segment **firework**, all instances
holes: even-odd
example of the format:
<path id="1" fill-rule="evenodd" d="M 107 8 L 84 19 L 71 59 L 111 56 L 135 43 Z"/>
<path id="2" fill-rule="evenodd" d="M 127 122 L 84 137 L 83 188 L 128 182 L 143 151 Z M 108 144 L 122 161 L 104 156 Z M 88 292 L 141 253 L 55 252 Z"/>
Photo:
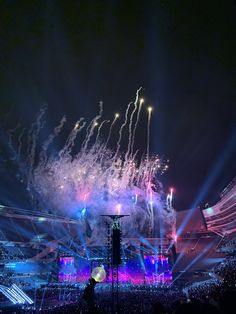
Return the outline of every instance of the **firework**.
<path id="1" fill-rule="evenodd" d="M 90 237 L 97 238 L 102 229 L 102 221 L 100 214 L 126 214 L 131 215 L 124 221 L 123 232 L 126 237 L 136 235 L 155 236 L 161 221 L 168 233 L 172 233 L 175 223 L 175 217 L 171 202 L 165 202 L 160 182 L 156 178 L 158 173 L 163 173 L 167 168 L 166 164 L 157 156 L 152 156 L 149 151 L 151 114 L 152 108 L 147 109 L 147 147 L 146 154 L 140 159 L 136 158 L 137 152 L 134 151 L 135 134 L 141 114 L 143 99 L 139 98 L 140 88 L 136 94 L 135 101 L 128 104 L 123 123 L 118 113 L 112 121 L 102 119 L 103 108 L 101 102 L 99 112 L 87 125 L 85 118 L 80 118 L 73 127 L 62 149 L 50 156 L 49 148 L 53 143 L 55 137 L 59 136 L 62 129 L 66 122 L 66 118 L 64 116 L 43 144 L 40 153 L 37 147 L 39 134 L 44 125 L 44 119 L 45 109 L 42 109 L 36 120 L 32 125 L 28 135 L 28 156 L 27 167 L 24 165 L 24 172 L 27 178 L 27 188 L 33 199 L 37 199 L 38 206 L 49 211 L 78 219 L 90 226 Z M 113 132 L 118 133 L 118 140 L 115 148 L 111 149 L 108 145 Z M 125 152 L 121 152 L 121 144 L 123 137 L 128 138 L 128 146 Z M 75 152 L 75 141 L 86 130 L 84 138 L 80 139 L 81 147 Z M 110 122 L 110 126 L 106 140 L 101 140 L 102 133 L 107 127 Z M 128 137 L 125 133 L 125 126 L 128 131 Z"/>

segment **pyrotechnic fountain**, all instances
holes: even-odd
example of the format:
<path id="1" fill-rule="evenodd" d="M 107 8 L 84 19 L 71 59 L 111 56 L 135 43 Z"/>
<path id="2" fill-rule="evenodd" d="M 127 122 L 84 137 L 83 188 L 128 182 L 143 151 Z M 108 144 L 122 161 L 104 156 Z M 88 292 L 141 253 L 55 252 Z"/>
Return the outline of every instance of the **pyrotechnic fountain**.
<path id="1" fill-rule="evenodd" d="M 115 150 L 108 148 L 109 142 L 116 129 L 120 116 L 116 113 L 112 122 L 102 119 L 103 109 L 101 101 L 99 105 L 99 113 L 87 124 L 84 118 L 80 118 L 73 127 L 62 149 L 52 155 L 49 151 L 49 147 L 60 133 L 66 122 L 66 118 L 64 116 L 43 144 L 39 153 L 38 141 L 39 135 L 44 125 L 44 117 L 46 110 L 42 108 L 36 120 L 32 125 L 28 135 L 28 155 L 27 166 L 23 166 L 25 176 L 27 180 L 27 188 L 33 199 L 37 199 L 40 208 L 46 208 L 52 212 L 78 219 L 83 224 L 89 224 L 90 233 L 86 235 L 94 240 L 99 239 L 103 225 L 100 215 L 109 214 L 130 214 L 129 218 L 123 224 L 123 235 L 127 237 L 137 236 L 152 237 L 158 237 L 156 227 L 160 220 L 167 235 L 173 235 L 175 231 L 175 216 L 169 195 L 166 202 L 161 186 L 156 179 L 157 173 L 162 173 L 169 167 L 157 156 L 151 156 L 149 147 L 150 127 L 152 108 L 148 106 L 147 113 L 147 151 L 139 161 L 134 150 L 135 136 L 144 102 L 139 96 L 140 88 L 136 94 L 136 99 L 128 104 L 123 122 L 118 130 L 118 139 Z M 121 142 L 124 137 L 129 138 L 126 152 L 121 152 Z M 84 139 L 80 139 L 81 145 L 79 150 L 75 152 L 75 143 L 78 137 L 85 133 Z M 110 122 L 107 139 L 102 141 L 102 135 Z M 127 128 L 128 135 L 124 133 Z"/>

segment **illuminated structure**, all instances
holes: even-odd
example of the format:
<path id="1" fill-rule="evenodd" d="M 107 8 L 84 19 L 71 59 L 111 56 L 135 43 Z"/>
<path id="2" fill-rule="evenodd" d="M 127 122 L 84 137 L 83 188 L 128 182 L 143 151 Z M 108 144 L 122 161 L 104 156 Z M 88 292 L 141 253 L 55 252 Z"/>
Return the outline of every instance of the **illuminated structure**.
<path id="1" fill-rule="evenodd" d="M 32 299 L 27 296 L 16 284 L 12 284 L 12 286 L 11 287 L 7 287 L 0 285 L 0 292 L 2 292 L 14 305 L 17 304 L 27 304 L 31 305 L 34 303 Z"/>
<path id="2" fill-rule="evenodd" d="M 207 228 L 209 230 L 221 235 L 230 234 L 236 232 L 236 177 L 224 190 L 221 194 L 221 199 L 213 206 L 207 208 L 202 211 L 204 216 Z"/>
<path id="3" fill-rule="evenodd" d="M 112 221 L 111 223 L 107 222 L 107 232 L 108 230 L 107 236 L 108 250 L 107 255 L 108 253 L 107 260 L 107 278 L 109 278 L 110 270 L 111 267 L 112 295 L 112 299 L 113 313 L 116 309 L 119 313 L 119 301 L 118 296 L 119 290 L 118 292 L 119 282 L 119 273 L 118 269 L 120 264 L 122 263 L 121 254 L 122 235 L 120 219 L 128 216 L 130 215 L 101 215 L 104 217 L 109 217 Z"/>

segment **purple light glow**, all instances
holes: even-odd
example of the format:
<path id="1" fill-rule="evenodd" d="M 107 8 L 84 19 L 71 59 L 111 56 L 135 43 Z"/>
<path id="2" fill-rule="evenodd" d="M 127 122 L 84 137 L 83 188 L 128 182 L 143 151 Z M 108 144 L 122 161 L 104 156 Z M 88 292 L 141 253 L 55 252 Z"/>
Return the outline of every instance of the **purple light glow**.
<path id="1" fill-rule="evenodd" d="M 144 255 L 144 269 L 141 262 L 139 258 L 130 259 L 126 263 L 121 265 L 118 272 L 119 276 L 119 282 L 123 283 L 142 284 L 156 284 L 169 285 L 172 281 L 172 274 L 168 259 L 166 256 L 160 255 L 155 256 L 151 255 Z M 74 266 L 73 261 L 71 265 L 71 260 L 62 262 L 58 278 L 59 282 L 65 282 L 72 283 L 79 282 L 83 283 L 88 280 L 91 276 L 90 269 L 90 261 L 82 259 L 78 259 L 78 268 L 72 273 L 70 267 Z M 111 275 L 107 281 L 111 283 Z"/>

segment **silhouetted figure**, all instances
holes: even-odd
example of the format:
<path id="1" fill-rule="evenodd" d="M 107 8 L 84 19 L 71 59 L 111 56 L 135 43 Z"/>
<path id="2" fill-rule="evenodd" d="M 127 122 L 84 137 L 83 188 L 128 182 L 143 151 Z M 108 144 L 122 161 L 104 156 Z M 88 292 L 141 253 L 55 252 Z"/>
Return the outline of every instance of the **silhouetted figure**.
<path id="1" fill-rule="evenodd" d="M 219 303 L 220 309 L 223 314 L 228 314 L 235 313 L 236 295 L 236 291 L 234 290 L 227 290 L 229 291 L 225 291 L 223 295 L 221 297 L 219 301 Z"/>
<path id="2" fill-rule="evenodd" d="M 157 302 L 153 304 L 153 313 L 156 314 L 165 314 L 166 312 L 165 308 L 162 303 L 158 302 Z"/>
<path id="3" fill-rule="evenodd" d="M 95 297 L 94 288 L 97 283 L 96 279 L 90 278 L 85 288 L 83 293 L 82 300 L 83 300 L 87 303 L 88 309 L 90 313 L 93 313 L 93 309 L 95 308 Z"/>
<path id="4" fill-rule="evenodd" d="M 171 252 L 173 257 L 173 261 L 175 264 L 177 255 L 175 244 L 174 246 L 174 242 L 171 247 Z"/>

